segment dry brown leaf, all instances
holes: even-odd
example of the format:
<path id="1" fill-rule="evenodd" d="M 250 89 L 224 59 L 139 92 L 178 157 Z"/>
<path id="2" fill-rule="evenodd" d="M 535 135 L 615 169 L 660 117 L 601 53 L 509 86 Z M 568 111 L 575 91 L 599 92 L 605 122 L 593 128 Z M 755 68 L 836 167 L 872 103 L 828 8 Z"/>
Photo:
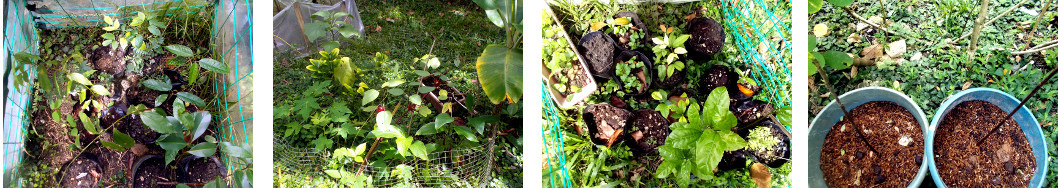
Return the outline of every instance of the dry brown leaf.
<path id="1" fill-rule="evenodd" d="M 862 42 L 862 37 L 859 36 L 858 33 L 854 33 L 848 36 L 850 37 L 847 38 L 847 42 L 854 43 Z"/>
<path id="2" fill-rule="evenodd" d="M 751 168 L 751 176 L 757 187 L 764 188 L 771 187 L 771 174 L 766 166 L 760 163 L 754 163 Z"/>
<path id="3" fill-rule="evenodd" d="M 860 55 L 865 59 L 870 60 L 876 60 L 877 57 L 879 57 L 883 56 L 883 52 L 882 48 L 880 44 L 875 44 L 864 48 Z"/>
<path id="4" fill-rule="evenodd" d="M 816 24 L 813 29 L 813 31 L 814 35 L 818 38 L 821 38 L 827 36 L 829 31 L 827 30 L 829 29 L 826 24 L 822 23 L 818 24 Z"/>
<path id="5" fill-rule="evenodd" d="M 962 90 L 964 90 L 969 89 L 972 85 L 973 82 L 971 81 L 966 81 L 962 86 Z"/>

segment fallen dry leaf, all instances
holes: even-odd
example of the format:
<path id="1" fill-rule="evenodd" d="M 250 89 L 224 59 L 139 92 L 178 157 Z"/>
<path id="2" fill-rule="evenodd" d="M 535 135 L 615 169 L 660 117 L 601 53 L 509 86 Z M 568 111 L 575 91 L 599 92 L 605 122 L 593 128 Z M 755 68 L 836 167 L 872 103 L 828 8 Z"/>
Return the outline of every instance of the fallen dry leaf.
<path id="1" fill-rule="evenodd" d="M 828 32 L 828 28 L 826 24 L 822 23 L 818 24 L 816 24 L 813 29 L 813 31 L 814 35 L 818 38 L 821 38 L 827 36 Z"/>
<path id="2" fill-rule="evenodd" d="M 764 188 L 771 187 L 771 183 L 770 182 L 771 178 L 771 174 L 766 166 L 760 163 L 756 163 L 752 165 L 750 170 L 752 179 L 758 187 Z"/>
<path id="3" fill-rule="evenodd" d="M 969 89 L 972 85 L 973 82 L 971 81 L 967 81 L 962 85 L 962 89 L 964 90 Z"/>
<path id="4" fill-rule="evenodd" d="M 864 48 L 860 55 L 865 59 L 870 60 L 876 60 L 876 58 L 883 56 L 883 52 L 882 48 L 880 44 L 875 44 Z"/>

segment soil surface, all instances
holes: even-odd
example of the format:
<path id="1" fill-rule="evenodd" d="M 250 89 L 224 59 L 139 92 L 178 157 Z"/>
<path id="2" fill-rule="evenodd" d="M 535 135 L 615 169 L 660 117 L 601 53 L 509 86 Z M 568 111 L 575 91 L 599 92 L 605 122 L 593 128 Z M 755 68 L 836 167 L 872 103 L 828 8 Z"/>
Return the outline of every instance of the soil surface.
<path id="1" fill-rule="evenodd" d="M 613 16 L 614 19 L 624 17 L 630 18 L 630 30 L 636 32 L 640 32 L 642 33 L 641 37 L 637 41 L 641 42 L 640 47 L 649 49 L 649 43 L 651 36 L 649 30 L 636 13 L 628 11 L 619 12 Z M 615 40 L 619 44 L 618 47 L 624 50 L 640 50 L 638 49 L 629 49 L 628 41 L 630 43 L 631 32 L 623 35 L 615 34 Z"/>
<path id="2" fill-rule="evenodd" d="M 580 48 L 581 51 L 587 60 L 587 64 L 589 65 L 591 73 L 598 77 L 611 77 L 615 68 L 615 65 L 613 60 L 616 52 L 614 41 L 599 31 L 595 31 L 587 34 L 581 39 Z"/>
<path id="3" fill-rule="evenodd" d="M 584 121 L 588 124 L 589 132 L 592 137 L 592 141 L 596 144 L 610 146 L 620 140 L 621 135 L 625 134 L 623 132 L 627 122 L 631 118 L 631 113 L 624 109 L 618 108 L 606 103 L 601 103 L 588 106 L 584 110 Z"/>
<path id="4" fill-rule="evenodd" d="M 739 125 L 748 125 L 761 119 L 767 117 L 773 113 L 774 109 L 773 105 L 767 102 L 758 100 L 751 100 L 747 101 L 741 102 L 736 105 L 731 106 L 733 114 L 737 117 Z"/>
<path id="5" fill-rule="evenodd" d="M 715 87 L 734 85 L 736 77 L 734 77 L 735 74 L 728 67 L 719 65 L 715 65 L 710 68 L 706 73 L 704 79 L 699 81 L 697 85 L 697 90 L 700 95 L 704 96 L 708 96 Z"/>
<path id="6" fill-rule="evenodd" d="M 746 152 L 754 156 L 757 161 L 766 165 L 772 168 L 778 168 L 790 160 L 792 154 L 790 149 L 791 143 L 790 137 L 785 134 L 782 129 L 786 129 L 785 128 L 770 121 L 763 121 L 758 127 L 765 127 L 771 129 L 771 137 L 775 138 L 780 141 L 771 147 L 759 150 L 747 147 Z M 746 132 L 740 131 L 741 136 L 744 132 L 743 138 L 748 137 L 749 130 L 744 131 Z"/>
<path id="7" fill-rule="evenodd" d="M 984 101 L 975 100 L 964 102 L 958 105 L 944 117 L 936 131 L 935 152 L 938 172 L 946 185 L 952 187 L 1026 187 L 1034 174 L 1036 167 L 1035 159 L 1030 146 L 1021 128 L 1014 120 L 1010 119 L 1003 123 L 998 131 L 989 137 L 980 146 L 976 143 L 990 131 L 1000 121 L 1008 114 L 995 105 Z"/>
<path id="8" fill-rule="evenodd" d="M 633 123 L 629 133 L 632 143 L 630 146 L 635 150 L 642 154 L 651 155 L 657 154 L 657 147 L 664 145 L 666 138 L 671 131 L 669 128 L 669 123 L 665 117 L 660 113 L 651 109 L 640 109 L 633 112 Z"/>
<path id="9" fill-rule="evenodd" d="M 923 131 L 913 115 L 906 109 L 892 102 L 884 101 L 874 101 L 859 106 L 853 109 L 827 133 L 821 153 L 820 164 L 827 186 L 832 187 L 906 187 L 915 177 L 923 160 L 924 148 Z M 878 153 L 870 150 L 868 145 L 856 133 L 858 127 L 862 127 L 863 136 Z"/>
<path id="10" fill-rule="evenodd" d="M 112 50 L 113 48 L 106 46 L 101 46 L 91 51 L 93 58 L 90 58 L 91 62 L 97 70 L 99 70 L 108 74 L 117 74 L 124 71 L 126 67 L 126 63 L 122 59 L 122 57 L 125 57 L 127 51 L 123 50 Z"/>
<path id="11" fill-rule="evenodd" d="M 682 70 L 678 71 L 674 71 L 672 75 L 663 80 L 660 81 L 658 85 L 664 89 L 670 89 L 672 88 L 681 86 L 687 82 L 688 80 L 686 76 L 685 70 Z"/>
<path id="12" fill-rule="evenodd" d="M 188 157 L 181 158 L 175 176 L 177 180 L 183 183 L 199 183 L 204 184 L 214 180 L 218 177 L 226 176 L 225 169 L 217 158 L 213 157 L 209 157 L 201 158 L 193 156 L 186 156 Z M 191 187 L 201 187 L 203 186 L 191 185 Z"/>
<path id="13" fill-rule="evenodd" d="M 713 19 L 705 17 L 692 19 L 687 25 L 687 33 L 692 36 L 684 43 L 690 53 L 688 54 L 696 59 L 701 59 L 710 57 L 719 52 L 724 45 L 725 35 L 723 27 Z"/>
<path id="14" fill-rule="evenodd" d="M 99 164 L 95 161 L 83 156 L 72 161 L 72 162 L 67 169 L 63 181 L 63 187 L 70 188 L 92 188 L 99 187 L 99 182 L 103 174 Z"/>
<path id="15" fill-rule="evenodd" d="M 154 155 L 152 156 L 146 156 L 145 160 L 141 162 L 139 166 L 133 168 L 137 168 L 134 175 L 132 177 L 131 186 L 134 188 L 159 187 L 164 187 L 169 188 L 175 186 L 169 185 L 159 185 L 158 182 L 171 182 L 174 180 L 171 175 L 171 170 L 166 166 L 164 158 L 158 155 Z"/>

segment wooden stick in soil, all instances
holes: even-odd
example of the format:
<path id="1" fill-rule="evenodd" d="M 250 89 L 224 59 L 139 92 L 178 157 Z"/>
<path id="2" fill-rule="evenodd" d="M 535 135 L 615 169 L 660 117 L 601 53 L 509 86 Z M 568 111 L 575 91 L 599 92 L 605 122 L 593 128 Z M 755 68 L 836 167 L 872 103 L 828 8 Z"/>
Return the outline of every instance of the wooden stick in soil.
<path id="1" fill-rule="evenodd" d="M 996 122 L 992 130 L 977 142 L 977 146 L 984 142 L 988 137 L 994 133 L 1009 119 L 1026 103 L 1030 100 L 1045 83 L 1048 83 L 1049 79 L 1053 77 L 1058 70 L 1058 67 L 1054 67 L 1051 71 L 1030 93 L 1010 112 L 1007 115 L 1007 116 L 998 122 Z"/>
<path id="2" fill-rule="evenodd" d="M 856 132 L 858 138 L 865 143 L 872 152 L 878 153 L 862 133 L 862 126 L 854 121 L 853 118 L 849 118 L 849 122 L 853 124 L 853 125 L 857 127 L 854 132 Z M 825 86 L 832 92 L 836 92 L 831 84 L 828 79 L 829 77 L 824 70 L 819 64 L 818 61 L 812 61 L 813 65 L 817 68 L 818 72 L 822 78 L 821 78 L 824 82 Z M 840 101 L 840 97 L 835 94 L 834 98 L 845 115 L 849 115 L 850 114 L 843 103 Z"/>
<path id="3" fill-rule="evenodd" d="M 368 152 L 365 156 L 364 161 L 361 166 L 358 170 L 356 174 L 356 175 L 360 175 L 365 168 L 366 168 L 368 160 L 375 150 L 378 144 L 383 138 L 379 137 L 374 142 Z M 400 116 L 394 121 L 392 122 L 398 122 L 403 118 L 406 113 Z M 397 108 L 394 109 L 394 112 L 398 109 L 403 105 L 402 103 L 398 103 Z"/>
<path id="4" fill-rule="evenodd" d="M 1053 2 L 1053 0 L 1048 0 L 1043 6 L 1035 21 L 1034 23 L 1033 21 L 1033 26 L 1029 32 L 1027 37 L 1026 43 L 1024 48 L 1023 46 L 1023 50 L 1027 50 L 1030 46 L 1031 42 L 1034 38 L 1034 34 L 1040 24 L 1041 19 L 1046 16 L 1050 6 Z"/>

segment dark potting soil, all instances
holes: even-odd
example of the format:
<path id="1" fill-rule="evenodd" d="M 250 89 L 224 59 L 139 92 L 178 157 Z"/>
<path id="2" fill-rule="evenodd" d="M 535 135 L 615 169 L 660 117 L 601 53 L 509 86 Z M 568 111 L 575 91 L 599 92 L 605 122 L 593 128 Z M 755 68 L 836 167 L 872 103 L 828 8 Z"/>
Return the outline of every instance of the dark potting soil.
<path id="1" fill-rule="evenodd" d="M 733 85 L 735 82 L 735 74 L 728 67 L 719 65 L 715 65 L 708 69 L 704 78 L 698 82 L 697 89 L 698 93 L 704 96 L 708 96 L 711 92 L 711 91 L 717 87 Z M 731 88 L 727 88 L 730 90 Z"/>
<path id="2" fill-rule="evenodd" d="M 905 187 L 910 184 L 916 175 L 923 160 L 924 146 L 923 131 L 913 115 L 906 109 L 892 102 L 884 101 L 875 101 L 866 103 L 854 108 L 837 123 L 831 129 L 827 134 L 821 153 L 820 164 L 827 186 L 834 187 Z M 858 126 L 862 126 L 862 134 L 879 153 L 872 152 L 856 133 Z M 853 125 L 850 121 L 857 122 Z"/>
<path id="3" fill-rule="evenodd" d="M 696 59 L 698 59 L 710 57 L 719 52 L 723 48 L 725 37 L 723 26 L 711 18 L 703 17 L 692 19 L 687 25 L 686 32 L 692 36 L 685 43 L 690 55 Z"/>
<path id="4" fill-rule="evenodd" d="M 658 85 L 664 89 L 669 89 L 680 86 L 687 82 L 688 80 L 686 77 L 686 73 L 683 71 L 674 71 L 672 75 L 663 80 L 660 81 Z"/>
<path id="5" fill-rule="evenodd" d="M 634 30 L 636 32 L 642 32 L 641 38 L 637 40 L 640 44 L 641 48 L 648 48 L 649 43 L 651 36 L 646 26 L 636 13 L 628 11 L 619 12 L 613 16 L 614 19 L 624 17 L 629 18 L 630 20 L 629 26 L 631 26 L 630 30 Z M 639 50 L 637 49 L 628 49 L 631 47 L 627 43 L 631 41 L 631 32 L 623 35 L 615 34 L 615 40 L 620 48 L 624 50 Z"/>
<path id="6" fill-rule="evenodd" d="M 995 105 L 984 101 L 975 100 L 964 102 L 958 105 L 944 117 L 936 131 L 935 150 L 936 167 L 945 184 L 951 187 L 1026 187 L 1034 174 L 1036 167 L 1035 159 L 1025 135 L 1019 125 L 1012 119 L 1006 120 L 996 133 L 990 136 L 980 146 L 976 143 L 990 131 L 995 125 L 1008 114 Z"/>
<path id="7" fill-rule="evenodd" d="M 749 124 L 766 117 L 770 115 L 775 111 L 773 105 L 767 102 L 758 100 L 747 100 L 749 101 L 740 102 L 735 105 L 731 105 L 732 111 L 737 118 L 740 126 Z"/>
<path id="8" fill-rule="evenodd" d="M 628 132 L 632 142 L 630 145 L 635 150 L 642 154 L 651 155 L 657 154 L 657 147 L 664 145 L 665 140 L 670 132 L 668 120 L 660 113 L 651 109 L 641 109 L 633 112 L 633 118 L 631 130 Z"/>
<path id="9" fill-rule="evenodd" d="M 720 162 L 717 167 L 717 171 L 723 171 L 739 169 L 745 168 L 747 164 L 747 158 L 745 154 L 745 149 L 740 149 L 733 151 L 724 151 L 723 155 Z"/>
<path id="10" fill-rule="evenodd" d="M 132 188 L 163 187 L 170 188 L 175 186 L 172 185 L 162 185 L 157 182 L 173 182 L 170 169 L 166 166 L 164 158 L 160 156 L 153 156 L 142 162 L 135 171 L 132 181 L 130 181 Z"/>
<path id="11" fill-rule="evenodd" d="M 606 103 L 601 103 L 588 106 L 584 110 L 584 116 L 583 118 L 589 129 L 592 139 L 595 144 L 610 146 L 620 140 L 621 135 L 625 134 L 623 132 L 627 122 L 630 119 L 631 113 L 624 109 L 618 108 Z"/>
<path id="12" fill-rule="evenodd" d="M 124 71 L 126 67 L 125 63 L 122 59 L 126 54 L 127 51 L 123 50 L 112 50 L 112 48 L 107 46 L 101 46 L 91 51 L 93 57 L 89 59 L 96 69 L 109 74 L 117 74 Z"/>
<path id="13" fill-rule="evenodd" d="M 102 177 L 103 172 L 102 172 L 99 164 L 95 161 L 82 156 L 72 161 L 66 169 L 63 181 L 63 187 L 70 188 L 92 188 L 99 187 L 99 182 Z"/>
<path id="14" fill-rule="evenodd" d="M 220 161 L 212 157 L 205 157 L 201 158 L 192 156 L 186 156 L 188 157 L 181 158 L 176 172 L 175 173 L 175 178 L 182 183 L 203 184 L 207 183 L 221 177 L 226 176 L 226 171 L 220 162 Z M 203 187 L 196 185 L 191 185 L 191 187 Z"/>
<path id="15" fill-rule="evenodd" d="M 581 40 L 579 48 L 587 60 L 587 63 L 590 68 L 590 72 L 597 77 L 611 77 L 613 73 L 615 66 L 613 59 L 616 53 L 614 41 L 612 39 L 601 32 L 597 31 L 587 33 Z"/>

